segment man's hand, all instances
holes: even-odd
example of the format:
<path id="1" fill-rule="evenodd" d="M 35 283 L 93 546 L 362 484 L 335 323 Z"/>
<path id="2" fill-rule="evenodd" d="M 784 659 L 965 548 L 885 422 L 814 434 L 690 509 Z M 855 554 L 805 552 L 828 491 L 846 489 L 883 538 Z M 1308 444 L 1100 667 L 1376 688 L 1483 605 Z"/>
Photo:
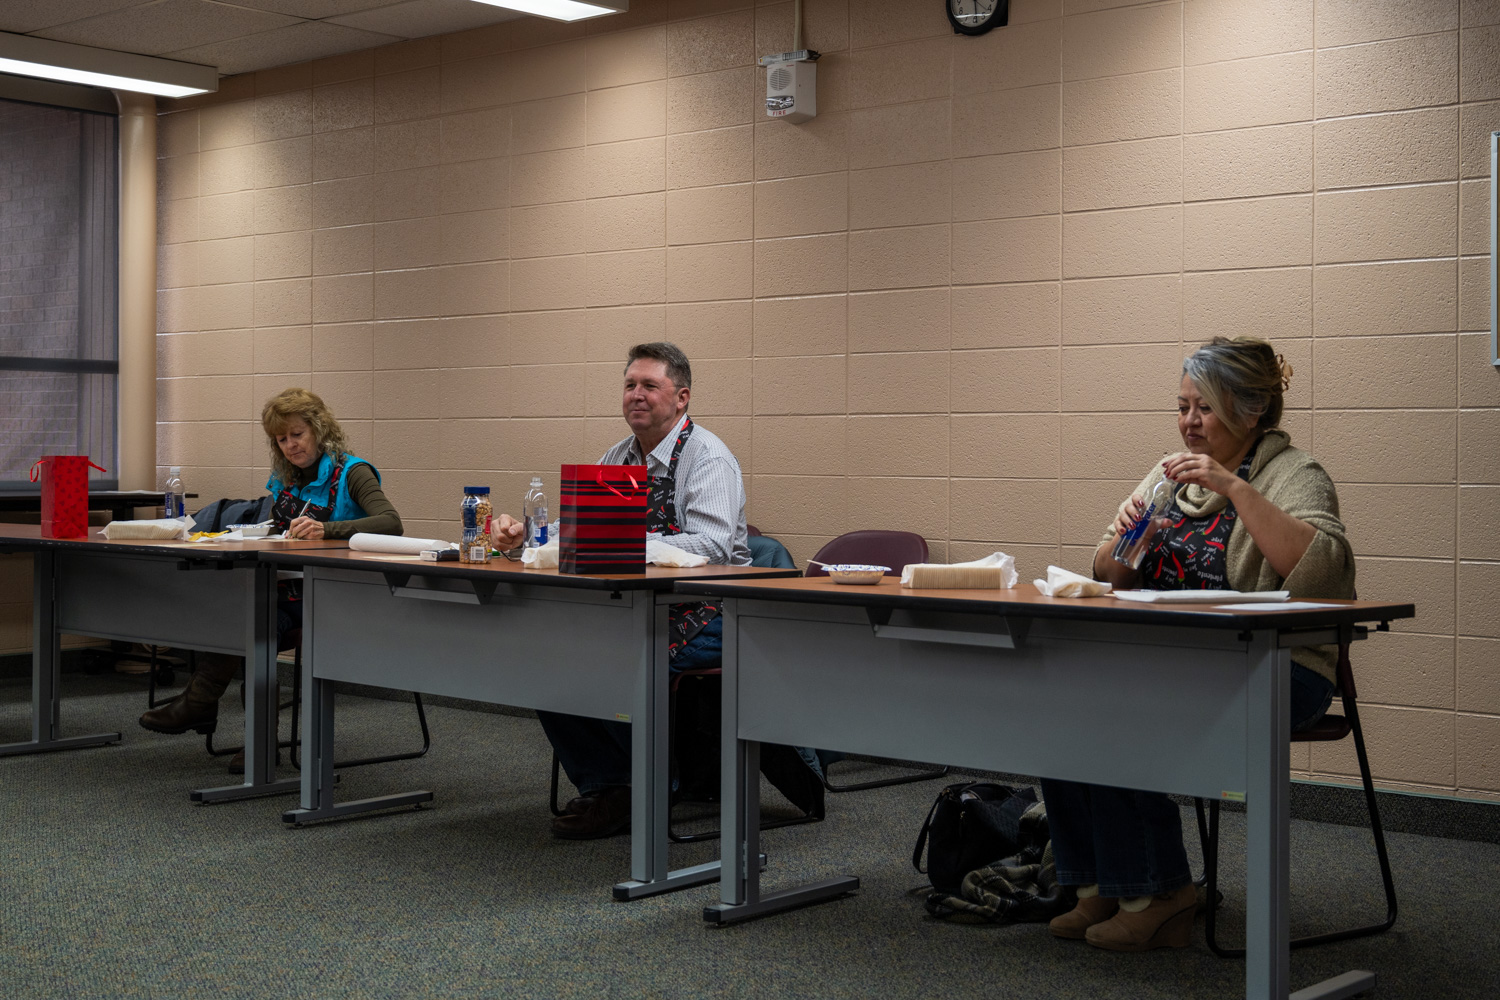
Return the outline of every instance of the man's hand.
<path id="1" fill-rule="evenodd" d="M 287 531 L 287 537 L 311 540 L 319 540 L 325 538 L 323 522 L 300 515 L 291 522 Z"/>
<path id="2" fill-rule="evenodd" d="M 503 513 L 491 519 L 491 537 L 493 548 L 502 551 L 507 551 L 519 545 L 524 539 L 524 523 L 513 518 L 509 515 Z"/>

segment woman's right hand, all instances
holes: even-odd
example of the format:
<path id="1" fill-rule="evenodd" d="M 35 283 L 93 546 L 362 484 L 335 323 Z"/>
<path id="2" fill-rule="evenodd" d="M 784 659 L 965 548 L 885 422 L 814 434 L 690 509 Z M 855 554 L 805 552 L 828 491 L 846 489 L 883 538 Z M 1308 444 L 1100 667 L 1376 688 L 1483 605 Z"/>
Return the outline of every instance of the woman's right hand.
<path id="1" fill-rule="evenodd" d="M 1145 505 L 1144 498 L 1138 493 L 1131 496 L 1119 507 L 1113 529 L 1113 537 L 1100 545 L 1095 554 L 1093 566 L 1095 578 L 1109 583 L 1118 588 L 1134 586 L 1140 573 L 1113 559 L 1113 552 L 1120 538 L 1133 524 L 1140 515 Z"/>
<path id="2" fill-rule="evenodd" d="M 491 520 L 491 537 L 493 548 L 502 551 L 508 551 L 514 548 L 523 541 L 524 523 L 513 518 L 507 514 L 502 513 L 496 518 Z"/>
<path id="3" fill-rule="evenodd" d="M 1113 528 L 1116 541 L 1121 536 L 1126 533 L 1140 516 L 1145 506 L 1144 498 L 1137 492 L 1131 495 L 1119 508 Z"/>

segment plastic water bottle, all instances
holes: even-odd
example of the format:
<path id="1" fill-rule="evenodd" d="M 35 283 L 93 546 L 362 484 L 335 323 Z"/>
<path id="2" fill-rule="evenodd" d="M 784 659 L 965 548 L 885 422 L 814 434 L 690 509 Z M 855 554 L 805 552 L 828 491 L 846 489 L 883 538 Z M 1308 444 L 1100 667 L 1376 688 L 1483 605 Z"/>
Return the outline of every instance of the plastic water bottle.
<path id="1" fill-rule="evenodd" d="M 523 500 L 524 539 L 523 546 L 527 548 L 541 547 L 548 542 L 548 510 L 541 477 L 533 477 Z"/>
<path id="2" fill-rule="evenodd" d="M 168 518 L 182 517 L 185 513 L 184 504 L 184 490 L 181 478 L 181 467 L 170 467 L 164 490 L 164 516 Z"/>
<path id="3" fill-rule="evenodd" d="M 1179 484 L 1163 477 L 1152 489 L 1139 516 L 1125 533 L 1120 536 L 1113 551 L 1113 558 L 1131 569 L 1138 569 L 1155 536 L 1165 522 L 1172 505 Z"/>

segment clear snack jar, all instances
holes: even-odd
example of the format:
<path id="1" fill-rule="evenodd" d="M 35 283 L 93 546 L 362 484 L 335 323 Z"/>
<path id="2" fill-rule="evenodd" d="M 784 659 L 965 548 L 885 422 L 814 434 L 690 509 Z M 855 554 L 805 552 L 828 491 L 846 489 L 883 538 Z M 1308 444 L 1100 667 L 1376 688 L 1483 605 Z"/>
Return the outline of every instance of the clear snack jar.
<path id="1" fill-rule="evenodd" d="M 461 504 L 461 524 L 463 533 L 460 546 L 460 560 L 466 563 L 487 563 L 491 560 L 490 527 L 493 513 L 489 487 L 466 486 Z"/>

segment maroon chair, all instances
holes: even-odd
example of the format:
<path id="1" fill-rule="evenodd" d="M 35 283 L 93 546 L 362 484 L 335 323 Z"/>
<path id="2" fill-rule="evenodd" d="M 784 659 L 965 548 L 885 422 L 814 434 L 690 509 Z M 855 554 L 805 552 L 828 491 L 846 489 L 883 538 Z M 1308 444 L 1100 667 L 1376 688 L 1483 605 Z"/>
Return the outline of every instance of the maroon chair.
<path id="1" fill-rule="evenodd" d="M 922 535 L 904 531 L 867 529 L 848 532 L 835 538 L 823 546 L 814 557 L 815 562 L 834 564 L 844 563 L 888 566 L 887 576 L 899 576 L 907 564 L 927 562 L 929 547 Z M 831 792 L 857 791 L 942 777 L 950 771 L 947 766 L 934 770 L 924 770 L 884 779 L 836 784 L 829 779 L 830 767 L 838 761 L 829 761 L 824 767 L 824 787 Z M 805 577 L 828 576 L 826 569 L 810 561 L 804 572 Z"/>
<path id="2" fill-rule="evenodd" d="M 924 537 L 912 532 L 888 530 L 856 530 L 840 535 L 824 545 L 813 558 L 817 562 L 833 564 L 846 563 L 872 565 L 886 565 L 890 568 L 886 575 L 900 576 L 902 570 L 907 564 L 925 562 L 930 554 Z M 804 573 L 805 577 L 826 576 L 826 570 L 810 562 Z"/>

